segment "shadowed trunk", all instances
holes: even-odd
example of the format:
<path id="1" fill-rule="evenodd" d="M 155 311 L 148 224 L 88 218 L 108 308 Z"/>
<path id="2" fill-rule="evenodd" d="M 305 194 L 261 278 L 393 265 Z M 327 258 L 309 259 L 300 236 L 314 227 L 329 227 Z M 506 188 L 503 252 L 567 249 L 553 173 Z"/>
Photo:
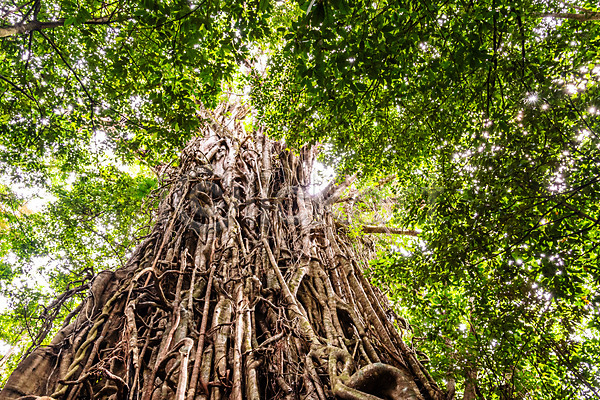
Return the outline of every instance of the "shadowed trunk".
<path id="1" fill-rule="evenodd" d="M 246 134 L 239 122 L 209 116 L 202 138 L 194 139 L 182 153 L 179 165 L 169 173 L 169 189 L 157 211 L 157 222 L 151 234 L 137 248 L 125 267 L 113 272 L 101 272 L 92 283 L 90 293 L 75 320 L 62 328 L 49 346 L 39 347 L 19 365 L 0 394 L 0 399 L 35 399 L 45 395 L 55 399 L 175 399 L 179 400 L 260 399 L 330 399 L 365 400 L 388 399 L 442 399 L 443 395 L 387 317 L 391 313 L 386 298 L 365 280 L 360 271 L 371 252 L 356 239 L 351 240 L 335 224 L 329 207 L 338 200 L 344 185 L 330 187 L 320 196 L 309 195 L 309 182 L 315 151 L 305 147 L 297 155 L 259 133 Z"/>

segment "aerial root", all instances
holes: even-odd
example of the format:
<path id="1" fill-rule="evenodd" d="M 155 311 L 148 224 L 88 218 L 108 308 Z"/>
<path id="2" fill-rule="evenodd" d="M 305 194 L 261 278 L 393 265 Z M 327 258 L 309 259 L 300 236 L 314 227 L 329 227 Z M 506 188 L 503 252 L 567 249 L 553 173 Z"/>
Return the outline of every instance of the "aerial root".
<path id="1" fill-rule="evenodd" d="M 343 400 L 372 400 L 391 399 L 395 400 L 422 399 L 422 398 L 410 374 L 400 369 L 387 364 L 379 363 L 369 364 L 357 371 L 345 381 L 339 381 L 334 387 L 334 393 Z"/>
<path id="2" fill-rule="evenodd" d="M 247 141 L 213 137 L 207 142 L 196 141 L 184 153 L 186 157 L 158 211 L 157 222 L 151 235 L 138 248 L 124 269 L 101 275 L 92 282 L 89 296 L 76 320 L 62 330 L 45 354 L 41 349 L 27 362 L 43 371 L 44 386 L 33 390 L 26 380 L 14 381 L 11 399 L 26 393 L 53 393 L 52 397 L 24 396 L 19 400 L 65 400 L 87 398 L 119 399 L 232 400 L 288 399 L 327 400 L 336 397 L 343 400 L 386 400 L 423 399 L 419 387 L 428 400 L 437 398 L 431 379 L 411 357 L 411 349 L 403 343 L 385 314 L 390 307 L 361 275 L 370 253 L 336 229 L 332 215 L 323 204 L 337 199 L 342 190 L 331 187 L 325 200 L 308 195 L 309 159 L 315 155 L 304 148 L 300 156 L 284 150 L 282 144 L 259 137 Z M 202 210 L 192 200 L 191 192 L 203 200 Z M 208 155 L 195 159 L 194 151 Z"/>

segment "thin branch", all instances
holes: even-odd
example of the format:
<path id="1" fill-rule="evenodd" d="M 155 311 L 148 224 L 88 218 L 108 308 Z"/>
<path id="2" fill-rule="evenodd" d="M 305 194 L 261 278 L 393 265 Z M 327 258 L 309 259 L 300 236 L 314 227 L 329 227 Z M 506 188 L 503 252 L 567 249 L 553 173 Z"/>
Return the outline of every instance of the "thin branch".
<path id="1" fill-rule="evenodd" d="M 67 67 L 74 75 L 74 76 L 79 83 L 93 106 L 94 100 L 90 94 L 75 70 L 71 66 L 62 53 L 51 38 L 50 38 L 42 32 L 40 30 L 40 33 L 48 42 L 51 46 L 56 52 Z"/>
<path id="2" fill-rule="evenodd" d="M 23 89 L 18 86 L 10 80 L 1 74 L 0 75 L 0 80 L 4 81 L 10 85 L 29 99 L 35 103 L 39 105 L 36 99 L 29 94 Z"/>
<path id="3" fill-rule="evenodd" d="M 53 40 L 41 31 L 38 31 L 48 42 L 68 68 L 73 74 L 77 81 L 78 81 L 89 100 L 90 110 L 90 117 L 93 131 L 95 130 L 94 113 L 94 106 L 96 103 L 92 97 L 88 90 L 76 72 L 68 62 L 64 56 L 56 45 Z"/>
<path id="4" fill-rule="evenodd" d="M 3 9 L 5 12 L 0 18 L 4 19 L 8 18 L 9 15 L 14 14 L 15 14 L 31 4 L 33 1 L 33 0 L 25 3 L 20 6 L 17 7 L 16 4 L 14 4 L 16 8 L 15 8 L 11 10 L 7 9 Z"/>
<path id="5" fill-rule="evenodd" d="M 569 204 L 565 202 L 562 202 L 558 204 L 560 204 L 564 205 L 564 206 L 572 211 L 577 215 L 583 218 L 591 221 L 595 223 L 596 224 L 600 224 L 600 222 L 598 219 L 594 218 L 588 214 Z"/>
<path id="6" fill-rule="evenodd" d="M 37 10 L 39 7 L 40 0 L 35 0 L 33 7 L 32 7 L 25 13 L 21 19 L 20 23 L 23 23 L 34 10 Z M 26 4 L 27 5 L 31 4 L 31 1 Z M 36 19 L 35 17 L 34 19 Z"/>

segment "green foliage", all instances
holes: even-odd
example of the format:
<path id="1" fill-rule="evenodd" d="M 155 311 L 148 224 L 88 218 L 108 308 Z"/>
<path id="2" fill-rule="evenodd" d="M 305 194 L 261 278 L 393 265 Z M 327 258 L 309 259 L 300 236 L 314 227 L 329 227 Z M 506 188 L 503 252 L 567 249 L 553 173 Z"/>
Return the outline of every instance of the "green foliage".
<path id="1" fill-rule="evenodd" d="M 291 143 L 327 142 L 341 171 L 360 173 L 364 178 L 384 172 L 396 174 L 393 214 L 386 222 L 423 231 L 415 243 L 395 243 L 404 251 L 384 253 L 373 265 L 373 276 L 401 306 L 415 328 L 415 339 L 431 358 L 432 371 L 441 379 L 457 379 L 459 392 L 465 388 L 466 377 L 475 372 L 478 394 L 487 398 L 585 398 L 598 396 L 598 371 L 592 350 L 600 337 L 600 297 L 598 259 L 600 211 L 599 160 L 600 23 L 540 17 L 569 7 L 559 3 L 492 1 L 462 2 L 306 2 L 306 15 L 294 22 L 265 76 L 255 80 L 253 95 L 263 121 Z"/>
<path id="2" fill-rule="evenodd" d="M 598 331 L 589 325 L 594 308 L 586 296 L 570 298 L 553 295 L 538 279 L 543 268 L 538 263 L 520 264 L 514 260 L 507 262 L 499 260 L 482 262 L 476 267 L 466 265 L 460 273 L 450 273 L 446 270 L 432 270 L 431 266 L 440 262 L 432 252 L 416 249 L 409 257 L 398 254 L 383 257 L 373 264 L 374 279 L 387 288 L 400 306 L 401 312 L 413 322 L 414 333 L 412 339 L 430 357 L 432 370 L 439 379 L 456 379 L 460 385 L 472 370 L 478 373 L 477 385 L 487 398 L 591 398 L 598 384 L 597 355 L 589 351 L 597 347 Z"/>
<path id="3" fill-rule="evenodd" d="M 372 278 L 386 289 L 415 329 L 412 341 L 429 355 L 431 372 L 439 379 L 457 381 L 459 393 L 470 385 L 468 377 L 475 373 L 478 396 L 488 398 L 589 398 L 598 395 L 597 360 L 600 355 L 600 299 L 598 257 L 600 209 L 600 110 L 600 24 L 544 14 L 599 12 L 594 2 L 578 1 L 573 6 L 557 1 L 357 1 L 206 1 L 152 0 L 116 2 L 56 0 L 44 2 L 16 2 L 1 9 L 0 30 L 18 23 L 59 21 L 59 25 L 8 36 L 0 40 L 0 172 L 6 179 L 0 190 L 0 285 L 5 294 L 24 288 L 0 323 L 18 333 L 35 320 L 52 292 L 103 268 L 119 266 L 148 218 L 139 212 L 142 201 L 157 183 L 148 173 L 131 173 L 133 164 L 158 171 L 171 161 L 199 125 L 198 109 L 216 105 L 227 86 L 248 90 L 259 122 L 291 146 L 322 142 L 322 158 L 343 173 L 358 173 L 364 188 L 391 173 L 396 181 L 367 195 L 340 213 L 360 235 L 360 223 L 383 223 L 423 231 L 417 239 L 395 240 L 372 266 Z M 38 185 L 55 198 L 43 212 L 28 212 L 26 198 L 15 193 L 16 185 Z M 48 280 L 47 289 L 24 280 L 40 271 Z M 259 67 L 267 59 L 266 72 Z"/>
<path id="4" fill-rule="evenodd" d="M 92 134 L 99 129 L 105 130 L 118 152 L 128 159 L 139 157 L 156 162 L 182 146 L 199 125 L 197 111 L 201 104 L 214 107 L 222 83 L 230 80 L 238 65 L 249 53 L 248 43 L 269 33 L 267 18 L 272 7 L 269 2 L 223 2 L 219 1 L 185 2 L 174 0 L 150 0 L 109 3 L 92 0 L 83 2 L 61 1 L 41 2 L 39 9 L 33 10 L 34 3 L 6 5 L 5 25 L 35 19 L 43 23 L 64 20 L 64 26 L 5 37 L 0 43 L 0 84 L 3 90 L 0 96 L 1 144 L 0 159 L 12 166 L 40 171 L 49 157 L 71 168 L 86 161 L 86 146 Z M 93 22 L 103 17 L 107 22 Z"/>
<path id="5" fill-rule="evenodd" d="M 21 34 L 8 34 L 0 40 L 0 174 L 5 185 L 0 193 L 0 290 L 12 302 L 2 311 L 3 327 L 22 336 L 0 337 L 10 344 L 21 339 L 26 349 L 43 320 L 44 304 L 73 285 L 87 282 L 97 271 L 122 265 L 138 239 L 146 233 L 155 199 L 147 197 L 158 179 L 148 171 L 159 171 L 175 159 L 179 151 L 199 126 L 198 109 L 215 106 L 224 86 L 238 73 L 238 64 L 250 55 L 250 44 L 270 34 L 273 4 L 263 1 L 251 2 L 154 0 L 116 2 L 56 0 L 52 1 L 17 1 L 0 5 L 0 36 L 21 24 L 39 24 Z M 49 203 L 44 209 L 28 209 L 28 202 L 37 198 Z M 55 329 L 66 314 L 63 309 L 54 322 Z"/>
<path id="6" fill-rule="evenodd" d="M 47 307 L 57 295 L 79 285 L 86 284 L 98 272 L 104 269 L 113 269 L 123 264 L 138 238 L 147 233 L 151 215 L 142 212 L 143 202 L 151 210 L 154 203 L 148 195 L 156 185 L 155 179 L 143 173 L 132 176 L 111 166 L 100 166 L 96 169 L 78 174 L 74 181 L 66 184 L 56 175 L 47 195 L 55 199 L 39 211 L 33 212 L 21 201 L 15 201 L 15 207 L 8 212 L 0 237 L 2 260 L 0 264 L 0 295 L 9 302 L 4 306 L 0 315 L 0 323 L 3 329 L 0 338 L 4 343 L 19 344 L 18 356 L 28 349 L 32 343 L 38 344 L 47 342 L 60 327 L 67 314 L 74 309 L 85 293 L 78 292 L 59 307 L 56 315 L 48 322 L 49 315 L 53 313 Z M 42 338 L 37 337 L 40 328 L 44 327 L 50 322 L 49 334 Z"/>

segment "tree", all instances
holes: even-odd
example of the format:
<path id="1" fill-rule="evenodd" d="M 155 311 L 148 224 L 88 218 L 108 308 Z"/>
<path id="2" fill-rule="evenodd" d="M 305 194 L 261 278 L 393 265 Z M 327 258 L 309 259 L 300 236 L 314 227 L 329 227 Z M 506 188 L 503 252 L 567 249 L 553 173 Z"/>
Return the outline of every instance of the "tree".
<path id="1" fill-rule="evenodd" d="M 11 187 L 2 187 L 2 196 L 0 250 L 7 261 L 1 264 L 0 289 L 13 295 L 15 305 L 2 318 L 1 336 L 13 344 L 23 336 L 38 346 L 36 330 L 49 331 L 77 305 L 98 266 L 118 266 L 143 218 L 133 211 L 157 183 L 156 176 L 176 155 L 201 123 L 198 115 L 203 106 L 215 107 L 222 92 L 245 92 L 251 84 L 250 103 L 259 117 L 251 123 L 299 150 L 306 143 L 323 143 L 321 157 L 364 188 L 362 195 L 344 197 L 338 223 L 350 222 L 350 235 L 383 230 L 361 227 L 380 217 L 389 232 L 418 232 L 417 238 L 395 235 L 376 239 L 378 256 L 365 271 L 393 299 L 394 307 L 415 329 L 405 337 L 430 356 L 429 370 L 436 381 L 465 394 L 489 398 L 542 398 L 597 397 L 600 332 L 598 255 L 600 184 L 598 180 L 600 53 L 597 4 L 586 0 L 441 2 L 418 1 L 194 1 L 154 0 L 113 2 L 57 0 L 17 1 L 2 6 L 0 57 L 0 169 L 15 180 L 41 185 L 58 198 L 44 214 L 21 214 L 22 202 Z M 40 254 L 61 260 L 49 268 L 51 289 L 75 294 L 44 309 L 52 295 L 30 287 L 15 291 L 12 286 Z M 108 167 L 93 142 L 101 142 L 116 155 Z M 118 163 L 142 165 L 142 173 L 131 177 Z"/>
<path id="2" fill-rule="evenodd" d="M 48 345 L 36 348 L 17 368 L 0 394 L 0 398 L 50 398 L 177 399 L 227 398 L 237 399 L 286 398 L 326 399 L 335 396 L 344 399 L 440 399 L 444 396 L 419 361 L 414 351 L 402 341 L 386 298 L 368 283 L 361 272 L 369 249 L 351 240 L 335 224 L 329 207 L 337 201 L 350 180 L 315 197 L 309 195 L 311 169 L 315 156 L 315 148 L 305 147 L 297 154 L 257 132 L 245 133 L 234 110 L 229 121 L 208 116 L 208 129 L 183 150 L 179 165 L 165 170 L 165 193 L 151 234 L 138 246 L 126 266 L 113 272 L 104 271 L 93 279 L 88 297 Z"/>

